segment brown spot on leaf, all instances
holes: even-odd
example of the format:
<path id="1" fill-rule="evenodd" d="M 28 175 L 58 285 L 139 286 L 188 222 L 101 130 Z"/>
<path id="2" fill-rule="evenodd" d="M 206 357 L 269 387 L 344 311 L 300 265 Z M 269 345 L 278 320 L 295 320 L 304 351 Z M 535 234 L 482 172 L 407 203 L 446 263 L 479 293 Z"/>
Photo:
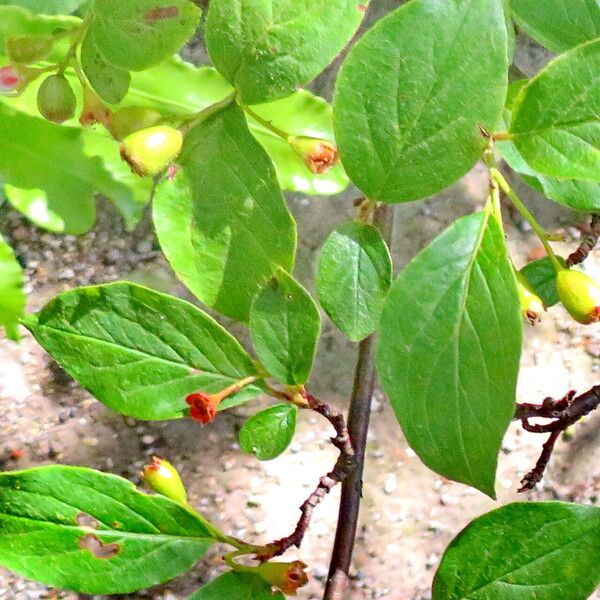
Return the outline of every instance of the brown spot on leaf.
<path id="1" fill-rule="evenodd" d="M 368 7 L 367 6 L 366 4 L 360 4 L 358 5 L 357 6 L 357 10 L 360 12 L 364 13 L 366 12 Z"/>
<path id="2" fill-rule="evenodd" d="M 113 521 L 112 526 L 115 529 L 119 529 L 123 527 L 123 525 L 121 522 L 117 521 Z"/>
<path id="3" fill-rule="evenodd" d="M 144 15 L 144 20 L 148 23 L 153 23 L 157 21 L 168 19 L 176 18 L 179 14 L 179 8 L 174 5 L 169 6 L 158 6 L 145 12 Z"/>
<path id="4" fill-rule="evenodd" d="M 99 559 L 109 559 L 117 555 L 121 550 L 121 545 L 114 543 L 106 544 L 93 534 L 86 534 L 79 539 L 79 544 L 80 548 L 89 550 L 93 556 Z"/>
<path id="5" fill-rule="evenodd" d="M 76 521 L 78 525 L 82 527 L 86 527 L 94 529 L 98 529 L 98 521 L 86 513 L 80 512 L 76 517 Z"/>

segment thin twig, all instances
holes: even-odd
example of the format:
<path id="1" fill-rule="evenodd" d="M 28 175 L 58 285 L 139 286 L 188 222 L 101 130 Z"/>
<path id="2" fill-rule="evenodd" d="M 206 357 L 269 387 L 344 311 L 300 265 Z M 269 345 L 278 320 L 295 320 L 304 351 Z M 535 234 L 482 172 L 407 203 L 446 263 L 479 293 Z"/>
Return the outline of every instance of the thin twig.
<path id="1" fill-rule="evenodd" d="M 594 214 L 592 216 L 588 232 L 576 251 L 574 252 L 567 258 L 566 263 L 569 267 L 580 263 L 584 261 L 597 244 L 600 237 L 600 215 Z"/>
<path id="2" fill-rule="evenodd" d="M 570 391 L 562 398 L 557 400 L 550 397 L 546 398 L 541 405 L 525 403 L 517 405 L 513 420 L 520 420 L 524 429 L 534 433 L 550 433 L 549 437 L 544 444 L 541 454 L 534 468 L 524 476 L 521 482 L 520 492 L 533 489 L 541 480 L 552 455 L 557 440 L 564 431 L 585 416 L 600 406 L 600 384 L 576 397 L 574 391 Z M 528 420 L 533 418 L 551 419 L 551 423 L 541 424 L 531 424 Z"/>
<path id="3" fill-rule="evenodd" d="M 358 361 L 355 376 L 354 387 L 351 399 L 348 417 L 348 428 L 356 456 L 356 468 L 347 479 L 343 482 L 335 541 L 330 566 L 329 575 L 323 600 L 348 600 L 349 574 L 356 534 L 362 491 L 362 477 L 363 473 L 366 441 L 370 418 L 371 401 L 375 383 L 375 335 L 371 335 L 360 343 Z M 393 208 L 389 205 L 382 205 L 376 209 L 374 222 L 390 246 L 393 224 Z"/>
<path id="4" fill-rule="evenodd" d="M 339 450 L 340 454 L 334 468 L 320 479 L 316 488 L 300 507 L 301 515 L 294 531 L 288 536 L 265 545 L 265 551 L 256 554 L 256 558 L 262 561 L 281 555 L 294 545 L 299 548 L 311 521 L 313 512 L 316 507 L 331 490 L 339 483 L 343 482 L 356 468 L 355 452 L 351 443 L 344 416 L 341 412 L 316 398 L 305 390 L 302 395 L 306 401 L 306 407 L 320 414 L 330 422 L 337 434 L 331 438 L 332 444 Z"/>

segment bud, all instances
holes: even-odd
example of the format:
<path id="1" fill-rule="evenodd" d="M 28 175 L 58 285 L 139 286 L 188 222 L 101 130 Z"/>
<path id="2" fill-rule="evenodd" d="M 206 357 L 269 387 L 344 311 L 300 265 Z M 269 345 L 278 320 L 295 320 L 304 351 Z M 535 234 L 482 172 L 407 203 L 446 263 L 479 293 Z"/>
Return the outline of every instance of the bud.
<path id="1" fill-rule="evenodd" d="M 144 466 L 142 474 L 142 479 L 152 490 L 181 504 L 187 504 L 187 493 L 179 474 L 175 468 L 167 461 L 154 456 L 150 465 Z"/>
<path id="2" fill-rule="evenodd" d="M 524 319 L 532 325 L 533 325 L 540 320 L 542 312 L 545 311 L 545 307 L 540 297 L 535 293 L 530 284 L 522 273 L 516 271 L 518 293 L 521 307 L 521 312 Z"/>
<path id="3" fill-rule="evenodd" d="M 568 269 L 562 269 L 557 275 L 556 285 L 559 298 L 565 308 L 576 321 L 583 324 L 589 324 L 600 320 L 600 285 L 593 279 L 586 274 L 580 271 Z"/>
<path id="4" fill-rule="evenodd" d="M 148 108 L 133 106 L 121 108 L 111 115 L 110 120 L 107 127 L 114 138 L 120 141 L 129 135 L 137 131 L 154 126 L 161 120 L 162 116 L 159 112 Z"/>
<path id="5" fill-rule="evenodd" d="M 69 82 L 63 74 L 54 74 L 46 78 L 38 90 L 37 103 L 39 111 L 43 117 L 49 121 L 57 123 L 61 123 L 73 117 L 75 113 L 77 103 L 75 94 Z"/>
<path id="6" fill-rule="evenodd" d="M 339 156 L 337 147 L 332 143 L 326 140 L 304 136 L 290 136 L 288 140 L 293 149 L 302 159 L 311 172 L 315 174 L 323 174 L 327 172 L 338 163 Z"/>
<path id="7" fill-rule="evenodd" d="M 86 86 L 83 91 L 83 108 L 80 116 L 79 121 L 82 126 L 92 125 L 98 122 L 108 128 L 108 124 L 111 116 L 111 112 L 103 102 L 99 95 L 90 88 Z"/>
<path id="8" fill-rule="evenodd" d="M 155 175 L 165 168 L 169 162 L 176 158 L 181 150 L 183 142 L 183 136 L 179 130 L 165 126 L 156 126 L 137 131 L 126 137 L 120 149 L 121 156 L 131 167 L 134 172 L 143 177 Z"/>
<path id="9" fill-rule="evenodd" d="M 267 562 L 263 563 L 256 568 L 257 573 L 267 582 L 280 590 L 285 594 L 290 595 L 296 595 L 297 589 L 304 586 L 308 583 L 308 577 L 304 569 L 308 566 L 300 561 L 294 561 L 290 563 L 274 562 Z"/>
<path id="10" fill-rule="evenodd" d="M 51 50 L 54 42 L 53 36 L 43 35 L 19 35 L 6 38 L 5 46 L 7 54 L 11 61 L 22 64 L 30 64 L 42 60 L 47 57 Z"/>

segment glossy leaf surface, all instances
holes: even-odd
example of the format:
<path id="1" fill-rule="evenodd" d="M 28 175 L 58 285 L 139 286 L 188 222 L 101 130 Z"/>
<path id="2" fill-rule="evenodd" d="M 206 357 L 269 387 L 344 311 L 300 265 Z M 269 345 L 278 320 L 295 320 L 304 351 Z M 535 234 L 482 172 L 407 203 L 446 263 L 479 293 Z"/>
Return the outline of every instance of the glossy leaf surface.
<path id="1" fill-rule="evenodd" d="M 376 329 L 386 296 L 391 284 L 392 270 L 391 258 L 386 244 L 377 229 L 372 226 L 356 222 L 341 226 L 330 235 L 323 246 L 319 260 L 317 274 L 317 288 L 319 299 L 325 311 L 342 332 L 351 340 L 358 341 L 369 335 Z"/>
<path id="2" fill-rule="evenodd" d="M 185 396 L 195 391 L 217 392 L 238 380 L 256 373 L 254 365 L 237 341 L 209 316 L 188 302 L 131 283 L 120 282 L 111 284 L 80 288 L 58 295 L 39 313 L 26 319 L 25 324 L 39 342 L 67 372 L 99 400 L 117 412 L 141 419 L 170 419 L 184 416 L 186 408 Z M 260 389 L 251 385 L 224 401 L 218 409 L 227 408 L 260 394 Z"/>
<path id="3" fill-rule="evenodd" d="M 441 475 L 473 486 L 493 497 L 497 458 L 502 439 L 514 413 L 516 384 L 521 350 L 522 328 L 515 278 L 505 244 L 503 231 L 495 214 L 489 208 L 482 212 L 461 218 L 423 250 L 400 274 L 389 293 L 380 323 L 377 356 L 378 373 L 409 443 L 426 465 Z"/>
<path id="4" fill-rule="evenodd" d="M 284 596 L 279 592 L 273 593 L 270 586 L 259 576 L 247 573 L 239 573 L 231 571 L 223 574 L 204 586 L 192 595 L 188 600 L 284 600 Z"/>
<path id="5" fill-rule="evenodd" d="M 271 375 L 282 383 L 290 385 L 299 385 L 305 383 L 310 373 L 316 350 L 320 329 L 320 314 L 311 296 L 298 282 L 280 269 L 264 286 L 253 301 L 250 311 L 250 332 L 255 350 L 264 367 Z"/>
<path id="6" fill-rule="evenodd" d="M 512 503 L 486 514 L 474 521 L 456 537 L 444 554 L 433 584 L 433 600 L 554 600 L 586 600 L 600 583 L 600 510 L 596 507 L 555 502 L 535 503 Z"/>
<path id="7" fill-rule="evenodd" d="M 527 85 L 523 87 L 515 102 L 510 130 L 515 145 L 529 165 L 541 173 L 567 179 L 581 179 L 600 182 L 600 83 L 598 76 L 600 69 L 600 39 L 578 47 L 556 58 Z"/>
<path id="8" fill-rule="evenodd" d="M 131 592 L 167 581 L 190 568 L 204 553 L 214 540 L 211 528 L 201 517 L 196 516 L 179 504 L 160 495 L 150 496 L 137 491 L 132 483 L 119 477 L 84 468 L 63 466 L 45 466 L 24 471 L 0 473 L 0 564 L 15 572 L 52 586 L 92 594 L 114 594 Z"/>
<path id="9" fill-rule="evenodd" d="M 538 0 L 510 0 L 513 15 L 520 27 L 539 43 L 555 52 L 560 53 L 588 41 L 600 37 L 600 2 L 596 0 L 545 0 L 542 9 Z"/>
<path id="10" fill-rule="evenodd" d="M 275 458 L 285 451 L 291 442 L 296 428 L 297 408 L 291 404 L 283 403 L 266 409 L 250 417 L 239 432 L 240 447 L 247 453 L 255 454 L 259 460 L 270 460 Z"/>
<path id="11" fill-rule="evenodd" d="M 351 39 L 361 22 L 367 2 L 362 6 L 354 0 L 229 0 L 215 0 L 210 3 L 206 25 L 206 40 L 211 59 L 217 68 L 239 92 L 243 104 L 254 104 L 288 96 L 313 79 L 327 66 Z"/>
<path id="12" fill-rule="evenodd" d="M 531 262 L 521 269 L 521 272 L 537 294 L 542 300 L 546 308 L 553 306 L 559 302 L 556 286 L 556 271 L 549 257 L 545 257 Z M 559 256 L 559 261 L 564 262 Z"/>
<path id="13" fill-rule="evenodd" d="M 499 119 L 506 95 L 507 77 L 507 34 L 502 0 L 412 0 L 382 19 L 355 45 L 344 62 L 338 78 L 334 102 L 334 123 L 342 161 L 351 180 L 371 199 L 394 203 L 422 198 L 440 191 L 463 176 L 479 159 L 487 142 L 481 134 L 481 127 L 494 129 Z"/>
<path id="14" fill-rule="evenodd" d="M 176 178 L 163 181 L 158 187 L 154 202 L 154 221 L 161 247 L 174 270 L 191 291 L 204 303 L 235 319 L 246 320 L 252 299 L 277 266 L 290 270 L 294 261 L 296 242 L 296 228 L 277 182 L 273 167 L 266 153 L 249 132 L 242 112 L 237 106 L 231 105 L 198 124 L 188 133 L 180 160 L 184 170 Z"/>

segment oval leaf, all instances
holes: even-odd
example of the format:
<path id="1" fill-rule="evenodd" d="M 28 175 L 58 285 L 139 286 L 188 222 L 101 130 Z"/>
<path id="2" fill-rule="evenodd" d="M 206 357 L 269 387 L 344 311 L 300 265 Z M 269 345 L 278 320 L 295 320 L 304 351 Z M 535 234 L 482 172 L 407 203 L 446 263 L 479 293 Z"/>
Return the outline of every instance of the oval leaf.
<path id="1" fill-rule="evenodd" d="M 388 248 L 376 227 L 356 222 L 343 225 L 330 235 L 323 246 L 319 259 L 317 274 L 317 288 L 319 299 L 325 311 L 340 330 L 351 340 L 358 341 L 368 336 L 376 329 L 386 296 L 391 284 L 392 264 Z"/>
<path id="2" fill-rule="evenodd" d="M 17 261 L 12 249 L 0 234 L 0 326 L 4 326 L 8 338 L 17 341 L 19 340 L 18 323 L 23 314 L 25 307 L 24 281 L 22 269 Z"/>
<path id="3" fill-rule="evenodd" d="M 212 62 L 223 75 L 238 91 L 242 102 L 246 104 L 255 104 L 287 96 L 316 77 L 335 57 L 351 39 L 361 22 L 365 8 L 356 0 L 222 0 L 211 0 L 206 21 L 206 42 Z"/>
<path id="4" fill-rule="evenodd" d="M 195 32 L 200 18 L 200 9 L 189 0 L 120 0 L 94 0 L 94 20 L 88 32 L 100 52 L 108 62 L 121 69 L 137 71 L 145 69 L 167 59 L 181 48 Z"/>
<path id="5" fill-rule="evenodd" d="M 503 436 L 514 414 L 516 384 L 521 349 L 522 327 L 515 278 L 505 244 L 503 231 L 497 217 L 488 207 L 485 211 L 459 219 L 424 250 L 402 271 L 389 293 L 380 322 L 377 356 L 378 373 L 409 443 L 427 466 L 445 477 L 471 485 L 493 497 L 497 457 Z"/>
<path id="6" fill-rule="evenodd" d="M 559 301 L 558 294 L 556 287 L 556 269 L 548 256 L 531 262 L 524 267 L 520 271 L 526 279 L 531 285 L 536 294 L 541 298 L 546 308 L 556 305 Z M 563 258 L 558 259 L 564 264 Z"/>
<path id="7" fill-rule="evenodd" d="M 0 564 L 17 573 L 55 587 L 91 594 L 118 594 L 131 592 L 167 581 L 191 568 L 213 542 L 213 528 L 202 518 L 179 504 L 160 495 L 152 496 L 137 491 L 132 483 L 119 477 L 84 468 L 61 466 L 46 466 L 18 472 L 0 474 Z"/>
<path id="8" fill-rule="evenodd" d="M 296 243 L 296 227 L 277 182 L 273 167 L 266 153 L 249 132 L 243 113 L 239 107 L 233 105 L 208 118 L 188 132 L 181 158 L 184 172 L 173 179 L 167 179 L 158 186 L 154 201 L 154 223 L 162 249 L 174 270 L 191 291 L 204 303 L 235 319 L 247 320 L 250 303 L 262 285 L 278 265 L 290 270 L 294 262 Z"/>
<path id="9" fill-rule="evenodd" d="M 521 90 L 515 102 L 510 130 L 515 145 L 529 165 L 539 172 L 556 177 L 600 182 L 600 85 L 598 75 L 600 71 L 600 39 L 578 47 L 556 58 Z"/>
<path id="10" fill-rule="evenodd" d="M 600 37 L 600 2 L 596 0 L 545 0 L 541 10 L 539 0 L 510 0 L 513 16 L 521 28 L 540 44 L 559 54 L 585 42 Z"/>
<path id="11" fill-rule="evenodd" d="M 583 600 L 589 597 L 600 583 L 600 508 L 556 502 L 540 503 L 513 503 L 479 517 L 457 536 L 445 552 L 433 584 L 433 600 L 559 600 Z"/>
<path id="12" fill-rule="evenodd" d="M 320 330 L 320 314 L 310 294 L 288 274 L 280 270 L 262 289 L 253 302 L 250 311 L 250 331 L 254 347 L 259 358 L 270 375 L 286 385 L 301 385 L 308 379 L 314 358 Z"/>
<path id="13" fill-rule="evenodd" d="M 259 576 L 254 574 L 235 572 L 231 571 L 223 574 L 203 587 L 192 595 L 188 600 L 286 600 L 281 592 L 273 593 L 269 584 Z"/>
<path id="14" fill-rule="evenodd" d="M 27 318 L 25 324 L 39 342 L 67 372 L 99 400 L 117 412 L 141 419 L 170 419 L 184 416 L 186 408 L 185 396 L 195 391 L 216 392 L 245 377 L 256 374 L 254 365 L 237 341 L 209 316 L 188 302 L 129 283 L 118 283 L 80 288 L 59 295 L 34 317 Z M 218 409 L 227 408 L 260 394 L 260 388 L 248 386 L 222 403 Z"/>
<path id="15" fill-rule="evenodd" d="M 291 442 L 296 428 L 297 408 L 291 404 L 283 403 L 269 408 L 254 415 L 248 419 L 240 431 L 239 438 L 241 448 L 248 453 L 255 454 L 259 460 L 270 460 L 275 458 L 285 451 Z"/>
<path id="16" fill-rule="evenodd" d="M 344 62 L 338 78 L 334 102 L 334 124 L 342 161 L 350 178 L 369 198 L 389 202 L 400 202 L 422 198 L 440 191 L 464 175 L 479 159 L 487 143 L 481 132 L 481 127 L 494 128 L 501 114 L 507 87 L 507 34 L 502 0 L 412 0 L 377 23 L 352 50 Z"/>
<path id="17" fill-rule="evenodd" d="M 112 104 L 117 104 L 121 102 L 126 94 L 130 83 L 131 77 L 130 73 L 126 70 L 120 68 L 108 63 L 98 49 L 91 36 L 87 35 L 82 44 L 80 56 L 81 65 L 90 84 L 103 100 Z"/>

